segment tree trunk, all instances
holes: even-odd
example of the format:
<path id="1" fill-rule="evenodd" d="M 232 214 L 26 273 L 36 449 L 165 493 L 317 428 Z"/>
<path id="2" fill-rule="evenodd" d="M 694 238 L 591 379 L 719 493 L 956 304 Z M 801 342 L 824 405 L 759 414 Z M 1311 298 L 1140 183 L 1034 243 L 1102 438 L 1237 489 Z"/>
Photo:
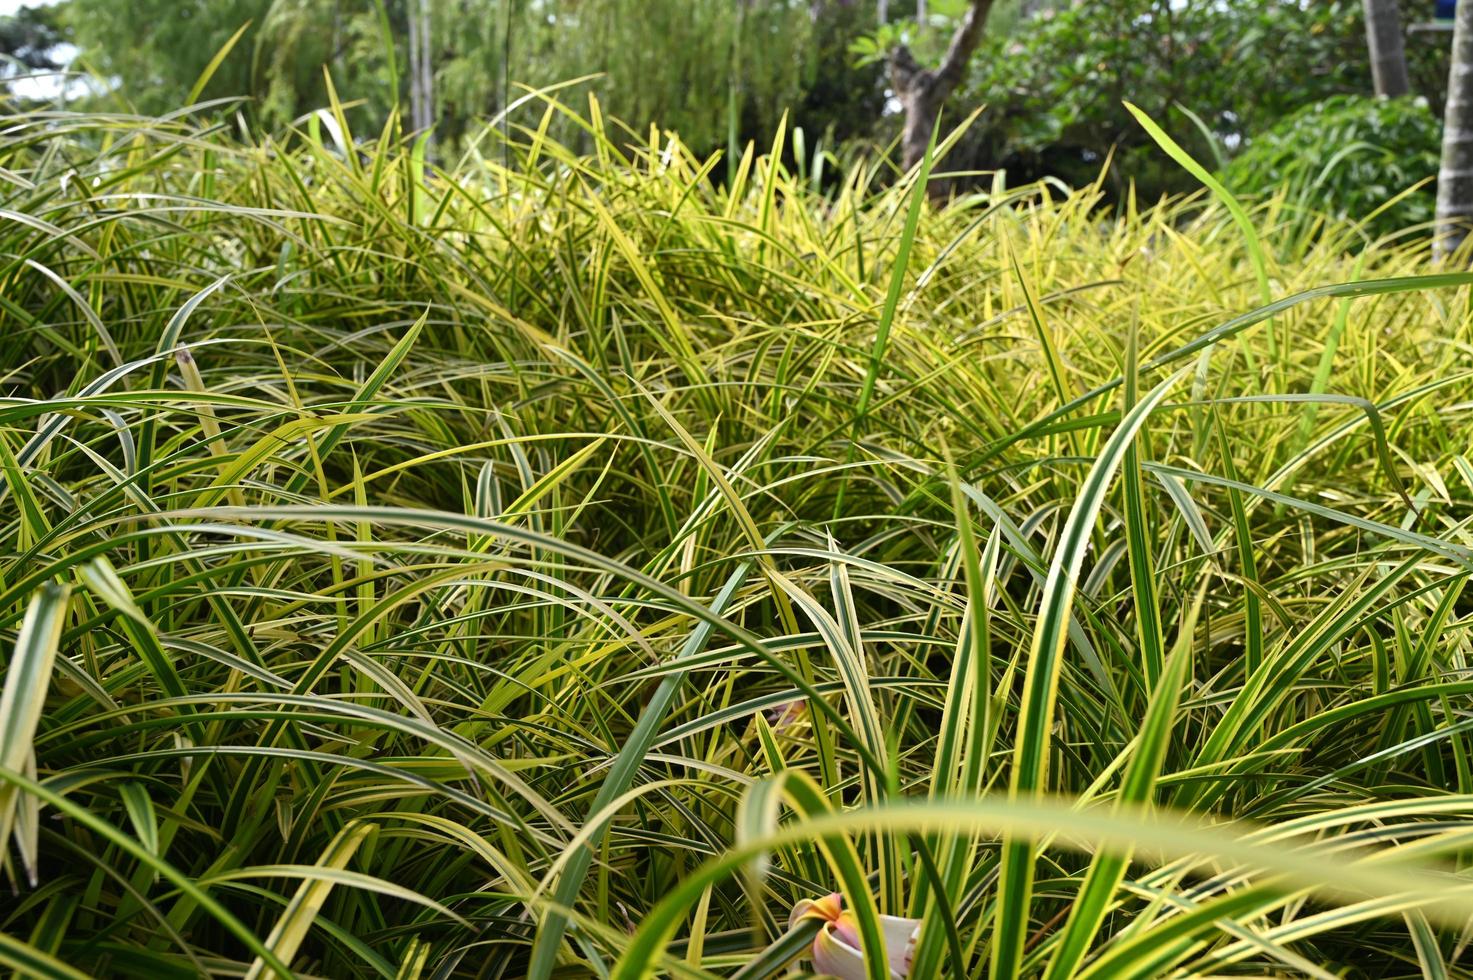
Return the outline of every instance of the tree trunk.
<path id="1" fill-rule="evenodd" d="M 419 0 L 422 21 L 420 34 L 421 48 L 422 96 L 424 112 L 423 128 L 427 131 L 433 127 L 435 118 L 433 82 L 432 47 L 430 0 Z"/>
<path id="2" fill-rule="evenodd" d="M 972 0 L 953 36 L 942 62 L 936 69 L 925 69 L 916 60 L 908 48 L 902 45 L 891 52 L 890 69 L 894 92 L 905 110 L 901 146 L 903 164 L 908 169 L 919 163 L 923 156 L 945 101 L 965 77 L 968 62 L 981 40 L 993 0 Z"/>
<path id="3" fill-rule="evenodd" d="M 431 63 L 430 18 L 428 0 L 408 0 L 407 7 L 409 62 L 410 128 L 416 132 L 426 131 L 433 126 L 433 79 Z"/>
<path id="4" fill-rule="evenodd" d="M 1411 91 L 1397 0 L 1363 0 L 1368 47 L 1376 96 L 1387 98 L 1395 98 L 1407 95 Z"/>
<path id="5" fill-rule="evenodd" d="M 908 170 L 917 165 L 923 158 L 932 136 L 935 122 L 945 101 L 929 88 L 918 88 L 902 97 L 904 116 L 901 145 L 903 165 Z"/>
<path id="6" fill-rule="evenodd" d="M 408 52 L 408 82 L 410 109 L 409 116 L 410 130 L 418 129 L 422 113 L 418 65 L 419 55 L 419 22 L 414 0 L 410 0 L 406 7 L 408 34 L 407 40 Z"/>
<path id="7" fill-rule="evenodd" d="M 1444 258 L 1456 249 L 1467 235 L 1470 219 L 1473 215 L 1473 0 L 1463 0 L 1456 8 L 1438 185 L 1434 251 L 1438 258 Z"/>

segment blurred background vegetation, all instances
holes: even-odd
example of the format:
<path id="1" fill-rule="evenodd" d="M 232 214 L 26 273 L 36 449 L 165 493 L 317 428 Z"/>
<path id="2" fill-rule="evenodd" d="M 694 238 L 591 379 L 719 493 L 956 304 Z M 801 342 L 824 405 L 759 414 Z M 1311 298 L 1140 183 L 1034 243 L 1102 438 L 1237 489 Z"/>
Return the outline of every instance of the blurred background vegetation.
<path id="1" fill-rule="evenodd" d="M 580 105 L 593 92 L 608 116 L 630 125 L 633 141 L 650 125 L 677 132 L 698 154 L 770 139 L 784 118 L 803 135 L 788 142 L 788 154 L 881 154 L 893 147 L 900 116 L 885 63 L 887 53 L 904 44 L 924 62 L 939 59 L 967 0 L 63 0 L 50 6 L 22 7 L 0 20 L 0 38 L 16 102 L 66 96 L 76 107 L 163 114 L 182 106 L 217 53 L 245 28 L 198 98 L 243 98 L 237 111 L 250 127 L 282 131 L 327 102 L 325 68 L 360 134 L 374 132 L 400 104 L 415 128 L 433 128 L 432 155 L 445 160 L 474 146 L 483 126 L 530 87 L 585 78 L 563 95 Z M 1361 0 L 998 0 L 963 83 L 947 103 L 952 121 L 986 106 L 946 164 L 985 185 L 1000 170 L 1013 185 L 1049 176 L 1079 187 L 1102 175 L 1107 199 L 1119 201 L 1131 185 L 1145 199 L 1194 187 L 1189 176 L 1160 155 L 1121 104 L 1127 95 L 1248 194 L 1290 179 L 1319 209 L 1363 214 L 1408 185 L 1433 175 L 1447 69 L 1446 34 L 1414 30 L 1434 17 L 1434 0 L 1401 0 L 1413 96 L 1389 105 L 1373 101 Z M 64 63 L 94 80 L 87 88 L 13 81 L 27 71 L 59 69 Z M 1430 209 L 1430 190 L 1399 205 L 1389 224 L 1416 222 Z M 1288 130 L 1299 162 L 1281 158 Z M 576 145 L 578 133 L 555 134 Z"/>

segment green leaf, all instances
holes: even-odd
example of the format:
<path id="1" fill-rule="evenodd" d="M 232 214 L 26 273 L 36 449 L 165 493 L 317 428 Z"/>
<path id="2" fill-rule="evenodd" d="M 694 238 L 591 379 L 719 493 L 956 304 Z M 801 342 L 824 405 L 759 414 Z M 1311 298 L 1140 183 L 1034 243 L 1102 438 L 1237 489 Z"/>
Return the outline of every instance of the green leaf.
<path id="1" fill-rule="evenodd" d="M 31 600 L 5 672 L 4 688 L 0 692 L 0 766 L 15 772 L 34 771 L 34 741 L 46 702 L 63 626 L 67 617 L 69 591 L 64 585 L 46 584 Z M 21 863 L 27 878 L 33 887 L 38 883 L 38 847 L 34 801 L 24 796 L 13 784 L 0 785 L 0 846 L 5 846 L 14 829 Z M 28 808 L 30 812 L 23 816 L 20 812 Z"/>
<path id="2" fill-rule="evenodd" d="M 1094 463 L 1072 507 L 1051 562 L 1028 659 L 1009 794 L 1016 799 L 1039 796 L 1047 786 L 1047 767 L 1059 677 L 1077 581 L 1093 527 L 1115 474 L 1138 431 L 1188 369 L 1182 368 L 1162 382 L 1124 416 Z M 1016 976 L 1028 927 L 1033 881 L 1034 843 L 1009 836 L 1004 845 L 991 956 L 993 977 Z"/>

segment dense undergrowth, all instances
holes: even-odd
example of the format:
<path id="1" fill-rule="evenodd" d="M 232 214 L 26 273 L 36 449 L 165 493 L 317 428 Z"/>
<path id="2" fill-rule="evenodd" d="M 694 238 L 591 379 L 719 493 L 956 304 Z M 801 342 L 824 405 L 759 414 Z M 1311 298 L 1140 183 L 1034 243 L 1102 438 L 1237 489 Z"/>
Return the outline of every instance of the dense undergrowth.
<path id="1" fill-rule="evenodd" d="M 812 179 L 750 154 L 727 189 L 671 140 L 613 141 L 592 111 L 587 155 L 516 130 L 511 144 L 427 176 L 421 153 L 388 139 L 342 154 L 344 120 L 326 114 L 287 146 L 179 118 L 10 117 L 0 143 L 0 625 L 7 668 L 0 706 L 0 809 L 14 894 L 0 903 L 0 960 L 24 976 L 615 977 L 769 975 L 807 949 L 816 921 L 785 935 L 792 905 L 842 888 L 864 933 L 878 913 L 923 918 L 912 976 L 1464 976 L 1473 780 L 1467 600 L 1473 398 L 1468 277 L 1429 269 L 1419 241 L 1367 243 L 1354 225 L 1311 222 L 1274 200 L 1254 211 L 1261 255 L 1226 208 L 1197 199 L 1097 215 L 1094 196 L 998 190 L 933 209 L 910 178 L 876 193 L 862 168 L 820 197 Z"/>

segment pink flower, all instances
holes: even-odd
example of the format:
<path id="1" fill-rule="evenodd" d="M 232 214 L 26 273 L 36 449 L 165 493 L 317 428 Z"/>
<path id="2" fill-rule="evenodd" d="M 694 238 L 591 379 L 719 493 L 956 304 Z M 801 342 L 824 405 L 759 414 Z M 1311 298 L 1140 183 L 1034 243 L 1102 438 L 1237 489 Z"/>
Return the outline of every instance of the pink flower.
<path id="1" fill-rule="evenodd" d="M 774 731 L 781 731 L 794 725 L 802 718 L 806 703 L 804 699 L 796 699 L 767 710 L 766 717 Z"/>
<path id="2" fill-rule="evenodd" d="M 856 918 L 853 913 L 843 908 L 843 896 L 837 892 L 816 900 L 805 899 L 797 903 L 790 914 L 789 927 L 806 918 L 822 920 L 823 924 L 813 943 L 812 957 L 815 968 L 820 972 L 845 980 L 866 980 L 865 961 Z M 905 980 L 909 977 L 915 947 L 921 927 L 921 920 L 894 916 L 880 915 L 879 921 L 892 980 Z"/>

